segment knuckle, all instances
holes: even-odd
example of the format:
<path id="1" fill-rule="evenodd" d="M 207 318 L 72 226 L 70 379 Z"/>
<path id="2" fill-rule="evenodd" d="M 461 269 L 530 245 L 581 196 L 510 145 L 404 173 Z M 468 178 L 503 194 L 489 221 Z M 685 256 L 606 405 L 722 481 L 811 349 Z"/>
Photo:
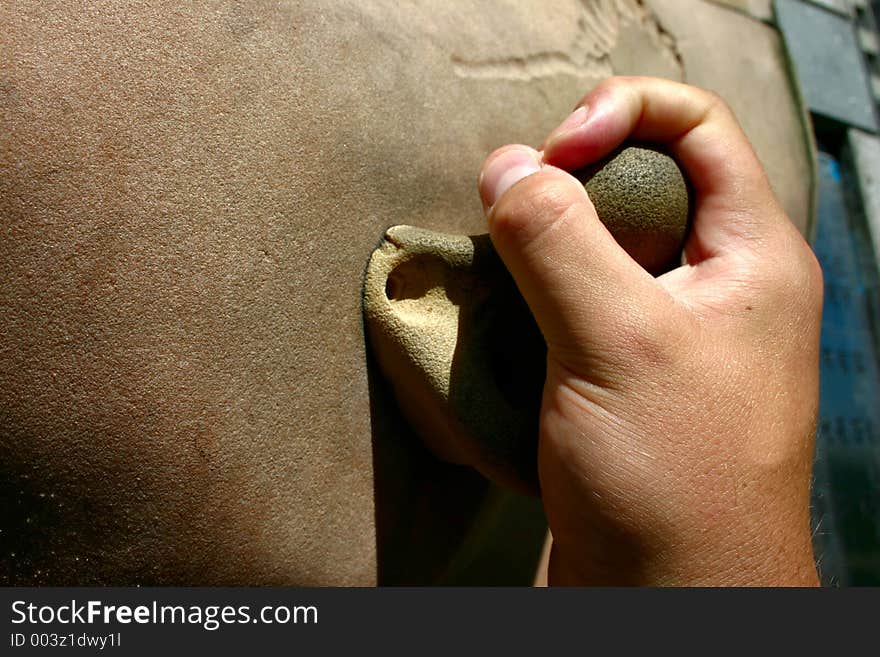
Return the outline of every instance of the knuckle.
<path id="1" fill-rule="evenodd" d="M 808 284 L 812 290 L 821 292 L 824 287 L 824 274 L 821 266 L 814 252 L 811 248 L 807 248 L 805 258 L 806 261 L 805 266 L 806 274 L 808 278 Z"/>
<path id="2" fill-rule="evenodd" d="M 821 267 L 813 251 L 805 244 L 801 252 L 798 270 L 798 279 L 795 284 L 808 308 L 821 308 L 822 300 L 824 293 L 824 279 Z"/>
<path id="3" fill-rule="evenodd" d="M 713 90 L 700 88 L 698 92 L 702 95 L 702 99 L 707 108 L 720 110 L 728 112 L 730 111 L 729 105 L 726 101 L 720 94 Z"/>
<path id="4" fill-rule="evenodd" d="M 716 119 L 736 122 L 735 114 L 728 103 L 725 98 L 715 91 L 701 88 L 694 88 L 697 102 L 702 106 L 700 123 L 706 123 Z"/>
<path id="5" fill-rule="evenodd" d="M 812 287 L 819 279 L 819 267 L 811 250 L 797 235 L 795 244 L 790 244 L 781 254 L 788 257 L 777 258 L 779 265 L 777 271 L 782 270 L 779 274 L 779 285 L 783 290 L 802 289 L 806 287 Z"/>
<path id="6" fill-rule="evenodd" d="M 824 291 L 822 269 L 814 253 L 796 230 L 792 227 L 786 231 L 783 240 L 771 240 L 768 245 L 767 252 L 762 260 L 765 264 L 761 275 L 774 307 L 792 309 L 799 306 L 805 309 L 820 308 Z"/>

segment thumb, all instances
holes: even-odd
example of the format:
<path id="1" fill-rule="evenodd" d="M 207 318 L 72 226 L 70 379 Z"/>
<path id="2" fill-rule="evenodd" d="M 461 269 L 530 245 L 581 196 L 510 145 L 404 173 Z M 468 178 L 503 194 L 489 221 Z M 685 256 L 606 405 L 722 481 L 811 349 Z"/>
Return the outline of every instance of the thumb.
<path id="1" fill-rule="evenodd" d="M 627 341 L 634 331 L 642 333 L 654 326 L 651 315 L 672 301 L 649 273 L 643 269 L 620 247 L 600 220 L 582 184 L 567 172 L 542 162 L 540 153 L 526 146 L 506 146 L 488 157 L 482 168 L 479 185 L 493 243 L 532 311 L 548 345 L 549 352 L 581 375 L 619 349 L 628 350 Z"/>

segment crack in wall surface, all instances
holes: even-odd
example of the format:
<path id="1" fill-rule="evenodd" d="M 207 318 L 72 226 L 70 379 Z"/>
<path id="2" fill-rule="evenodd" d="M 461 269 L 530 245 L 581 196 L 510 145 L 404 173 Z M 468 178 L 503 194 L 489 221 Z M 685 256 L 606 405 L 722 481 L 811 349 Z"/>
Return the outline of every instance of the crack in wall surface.
<path id="1" fill-rule="evenodd" d="M 665 28 L 651 8 L 646 4 L 648 0 L 634 0 L 637 6 L 640 14 L 640 20 L 644 28 L 648 30 L 651 37 L 655 39 L 658 44 L 662 46 L 666 54 L 674 60 L 680 73 L 680 78 L 683 82 L 686 79 L 684 59 L 678 47 L 678 43 L 676 37 Z"/>
<path id="2" fill-rule="evenodd" d="M 557 75 L 608 77 L 614 74 L 610 56 L 617 43 L 621 29 L 631 24 L 638 24 L 668 57 L 672 58 L 683 75 L 683 61 L 675 39 L 660 23 L 653 11 L 647 6 L 645 0 L 580 0 L 581 15 L 578 19 L 576 35 L 567 47 L 559 50 L 539 51 L 519 56 L 502 56 L 495 58 L 470 59 L 454 53 L 451 58 L 455 73 L 458 77 L 473 79 L 492 79 L 525 81 Z"/>

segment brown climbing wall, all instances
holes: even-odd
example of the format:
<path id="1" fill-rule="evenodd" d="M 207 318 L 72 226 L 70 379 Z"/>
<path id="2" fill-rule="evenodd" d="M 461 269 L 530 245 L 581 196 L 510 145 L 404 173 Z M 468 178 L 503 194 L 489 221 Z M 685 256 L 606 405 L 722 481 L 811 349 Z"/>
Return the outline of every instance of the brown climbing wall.
<path id="1" fill-rule="evenodd" d="M 532 512 L 486 491 L 478 479 L 425 457 L 368 378 L 360 306 L 362 269 L 385 227 L 402 222 L 459 234 L 484 230 L 474 176 L 485 154 L 507 141 L 538 142 L 597 79 L 614 71 L 679 76 L 679 60 L 715 56 L 716 42 L 674 39 L 690 25 L 667 2 L 654 18 L 636 1 L 479 1 L 400 3 L 392 0 L 181 3 L 157 0 L 75 4 L 16 0 L 0 5 L 0 103 L 3 126 L 0 134 L 0 479 L 0 583 L 349 583 L 481 579 L 487 574 L 470 566 L 501 543 L 510 559 L 495 559 L 501 579 L 517 570 L 505 532 L 540 545 L 522 533 Z M 780 67 L 769 62 L 766 69 L 738 69 L 743 93 L 752 94 L 767 78 L 788 94 Z M 724 19 L 689 1 L 691 21 Z M 790 130 L 779 137 L 797 159 L 800 132 Z M 738 50 L 756 27 L 747 24 L 734 41 Z M 766 120 L 767 108 L 747 105 L 754 121 Z M 785 193 L 808 195 L 801 180 Z M 497 521 L 505 508 L 517 522 Z"/>

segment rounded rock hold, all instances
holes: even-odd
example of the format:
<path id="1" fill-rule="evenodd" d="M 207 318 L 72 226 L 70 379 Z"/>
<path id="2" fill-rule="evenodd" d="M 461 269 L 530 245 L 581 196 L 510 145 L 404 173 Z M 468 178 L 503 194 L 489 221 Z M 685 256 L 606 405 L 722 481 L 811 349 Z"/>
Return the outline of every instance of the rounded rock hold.
<path id="1" fill-rule="evenodd" d="M 691 208 L 690 195 L 685 178 L 675 161 L 668 155 L 651 147 L 630 145 L 620 149 L 599 163 L 575 172 L 575 176 L 583 182 L 600 218 L 621 246 L 643 267 L 651 273 L 657 275 L 678 265 L 687 230 Z"/>

